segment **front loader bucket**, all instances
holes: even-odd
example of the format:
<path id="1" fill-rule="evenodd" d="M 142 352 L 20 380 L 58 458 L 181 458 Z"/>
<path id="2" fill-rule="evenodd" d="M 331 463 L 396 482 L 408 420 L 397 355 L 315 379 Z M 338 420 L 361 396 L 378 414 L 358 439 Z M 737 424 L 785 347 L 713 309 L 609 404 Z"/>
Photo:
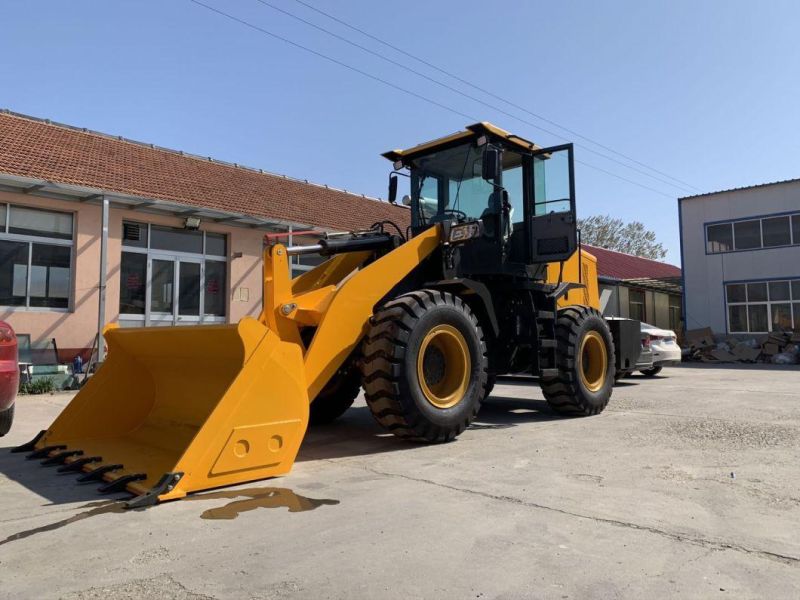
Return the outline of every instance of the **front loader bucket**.
<path id="1" fill-rule="evenodd" d="M 104 483 L 101 491 L 126 490 L 138 496 L 128 504 L 135 506 L 182 497 L 190 492 L 280 475 L 290 471 L 308 424 L 309 402 L 300 346 L 280 340 L 274 332 L 255 319 L 247 318 L 235 325 L 130 329 L 110 328 L 104 333 L 110 350 L 106 361 L 35 444 L 32 456 L 50 464 L 61 464 L 60 471 L 78 471 L 80 480 Z"/>

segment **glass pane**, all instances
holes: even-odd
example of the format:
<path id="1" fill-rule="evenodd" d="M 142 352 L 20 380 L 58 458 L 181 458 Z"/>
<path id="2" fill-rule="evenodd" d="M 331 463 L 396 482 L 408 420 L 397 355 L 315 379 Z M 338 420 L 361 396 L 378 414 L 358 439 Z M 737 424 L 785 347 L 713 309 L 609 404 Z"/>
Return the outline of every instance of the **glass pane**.
<path id="1" fill-rule="evenodd" d="M 707 251 L 711 253 L 728 252 L 733 250 L 733 242 L 732 225 L 729 223 L 718 225 L 709 225 L 707 228 Z"/>
<path id="2" fill-rule="evenodd" d="M 150 292 L 151 296 L 151 312 L 164 313 L 173 313 L 173 307 L 174 262 L 170 261 L 154 259 L 152 262 L 152 283 Z"/>
<path id="3" fill-rule="evenodd" d="M 765 247 L 770 246 L 777 246 L 788 245 L 791 243 L 790 232 L 790 218 L 786 216 L 784 217 L 767 218 L 762 220 L 763 244 Z"/>
<path id="4" fill-rule="evenodd" d="M 543 155 L 533 157 L 534 189 L 534 215 L 540 215 L 555 212 L 567 212 L 571 209 L 570 198 L 569 153 L 567 149 L 551 153 L 548 159 Z"/>
<path id="5" fill-rule="evenodd" d="M 68 213 L 55 212 L 12 205 L 10 209 L 9 224 L 9 233 L 68 239 L 72 239 L 73 216 Z"/>
<path id="6" fill-rule="evenodd" d="M 490 205 L 490 198 L 493 194 L 494 188 L 479 176 L 471 178 L 449 182 L 449 204 L 445 208 L 463 212 L 470 218 L 480 218 L 488 208 L 493 212 L 497 212 Z"/>
<path id="7" fill-rule="evenodd" d="M 729 303 L 736 302 L 746 302 L 746 286 L 743 284 L 727 284 L 727 300 Z"/>
<path id="8" fill-rule="evenodd" d="M 507 190 L 511 207 L 510 214 L 510 223 L 520 223 L 524 222 L 523 177 L 521 162 L 521 157 L 515 153 L 506 151 L 504 154 L 504 163 L 509 157 L 517 157 L 517 166 L 509 167 L 505 167 L 503 171 L 503 186 Z"/>
<path id="9" fill-rule="evenodd" d="M 792 329 L 792 314 L 791 305 L 788 303 L 783 303 L 779 304 L 771 304 L 772 327 L 772 331 L 777 331 Z"/>
<path id="10" fill-rule="evenodd" d="M 800 303 L 793 303 L 793 307 L 794 327 L 796 329 L 800 329 Z"/>
<path id="11" fill-rule="evenodd" d="M 735 248 L 738 250 L 760 248 L 761 246 L 761 233 L 759 220 L 752 220 L 750 221 L 743 221 L 734 223 Z"/>
<path id="12" fill-rule="evenodd" d="M 747 284 L 748 302 L 760 301 L 767 301 L 767 287 L 766 283 L 755 283 L 753 284 Z"/>
<path id="13" fill-rule="evenodd" d="M 6 223 L 7 213 L 7 205 L 0 202 L 0 232 L 4 232 Z"/>
<path id="14" fill-rule="evenodd" d="M 200 263 L 186 262 L 179 262 L 179 286 L 178 290 L 179 298 L 179 315 L 194 316 L 199 316 L 200 300 L 200 273 L 201 267 Z"/>
<path id="15" fill-rule="evenodd" d="M 147 224 L 131 222 L 123 222 L 123 226 L 122 245 L 129 247 L 147 248 L 148 227 Z"/>
<path id="16" fill-rule="evenodd" d="M 748 311 L 750 328 L 750 332 L 765 332 L 769 331 L 768 327 L 767 306 L 766 304 L 748 305 Z"/>
<path id="17" fill-rule="evenodd" d="M 206 315 L 221 316 L 225 316 L 226 280 L 226 263 L 217 261 L 206 261 L 205 276 L 205 290 L 204 311 Z"/>
<path id="18" fill-rule="evenodd" d="M 729 316 L 729 330 L 731 333 L 740 332 L 747 332 L 748 329 L 747 324 L 747 307 L 743 305 L 728 306 Z"/>
<path id="19" fill-rule="evenodd" d="M 422 182 L 416 184 L 419 186 L 419 204 L 421 213 L 420 218 L 424 221 L 436 215 L 438 210 L 438 199 L 439 195 L 438 191 L 439 179 L 435 177 L 420 175 L 420 178 L 416 180 Z"/>
<path id="20" fill-rule="evenodd" d="M 206 233 L 206 255 L 222 256 L 226 256 L 226 237 L 224 234 L 210 233 Z"/>
<path id="21" fill-rule="evenodd" d="M 30 283 L 30 306 L 57 308 L 68 308 L 70 284 L 71 256 L 71 247 L 55 246 L 33 243 L 32 248 Z"/>
<path id="22" fill-rule="evenodd" d="M 123 252 L 121 264 L 120 293 L 120 314 L 130 314 L 145 315 L 146 276 L 147 256 L 144 254 Z"/>
<path id="23" fill-rule="evenodd" d="M 792 228 L 793 244 L 800 244 L 800 215 L 793 215 L 792 218 Z"/>
<path id="24" fill-rule="evenodd" d="M 791 282 L 792 296 L 793 300 L 800 301 L 800 280 L 796 280 Z"/>
<path id="25" fill-rule="evenodd" d="M 769 297 L 770 301 L 790 300 L 790 287 L 788 281 L 781 281 L 779 282 L 769 282 Z"/>
<path id="26" fill-rule="evenodd" d="M 27 274 L 29 243 L 20 242 L 0 241 L 0 305 L 9 306 L 24 306 L 26 302 Z"/>
<path id="27" fill-rule="evenodd" d="M 198 231 L 193 231 L 156 226 L 151 226 L 151 248 L 154 249 L 184 252 L 202 254 L 202 232 Z"/>

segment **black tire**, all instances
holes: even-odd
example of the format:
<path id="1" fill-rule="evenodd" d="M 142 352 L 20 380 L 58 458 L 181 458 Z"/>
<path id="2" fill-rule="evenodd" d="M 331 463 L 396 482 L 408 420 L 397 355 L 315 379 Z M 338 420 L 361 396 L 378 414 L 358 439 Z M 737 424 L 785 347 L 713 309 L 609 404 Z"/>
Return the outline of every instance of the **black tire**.
<path id="1" fill-rule="evenodd" d="M 484 396 L 484 400 L 489 397 L 495 385 L 497 377 L 496 373 L 489 372 L 487 378 L 487 382 L 485 387 Z"/>
<path id="2" fill-rule="evenodd" d="M 351 364 L 337 372 L 320 392 L 317 397 L 310 405 L 309 425 L 313 426 L 331 423 L 347 411 L 354 402 L 361 390 L 361 374 L 358 368 Z"/>
<path id="3" fill-rule="evenodd" d="M 558 412 L 578 416 L 596 415 L 603 411 L 610 399 L 615 379 L 615 354 L 613 340 L 608 325 L 599 312 L 592 308 L 584 306 L 572 306 L 558 311 L 558 318 L 556 326 L 558 376 L 551 378 L 542 378 L 541 385 L 545 398 L 550 406 Z M 578 356 L 586 338 L 594 340 L 594 347 L 600 350 L 602 341 L 605 348 L 605 365 L 596 367 L 603 370 L 591 375 L 598 386 L 594 391 L 587 386 L 589 375 L 585 376 L 584 367 L 592 368 L 586 359 L 586 352 Z"/>
<path id="4" fill-rule="evenodd" d="M 362 374 L 366 401 L 375 419 L 381 426 L 401 438 L 430 443 L 448 442 L 459 435 L 474 419 L 486 394 L 488 371 L 487 349 L 482 330 L 475 315 L 459 297 L 437 290 L 422 290 L 403 295 L 389 302 L 377 311 L 372 320 L 372 326 L 363 344 Z M 460 387 L 465 391 L 455 393 L 455 405 L 439 407 L 426 397 L 418 372 L 421 367 L 426 374 L 431 368 L 431 381 L 425 380 L 424 385 L 431 388 L 443 380 L 447 361 L 444 354 L 437 349 L 430 354 L 425 350 L 420 358 L 421 348 L 435 331 L 446 327 L 460 335 L 461 351 L 469 354 L 469 370 L 464 360 Z"/>
<path id="5" fill-rule="evenodd" d="M 648 377 L 653 377 L 657 375 L 661 372 L 663 367 L 661 366 L 654 366 L 654 367 L 640 371 L 642 374 Z"/>
<path id="6" fill-rule="evenodd" d="M 12 404 L 10 407 L 0 413 L 0 437 L 5 436 L 10 430 L 13 422 L 15 410 L 15 404 Z"/>

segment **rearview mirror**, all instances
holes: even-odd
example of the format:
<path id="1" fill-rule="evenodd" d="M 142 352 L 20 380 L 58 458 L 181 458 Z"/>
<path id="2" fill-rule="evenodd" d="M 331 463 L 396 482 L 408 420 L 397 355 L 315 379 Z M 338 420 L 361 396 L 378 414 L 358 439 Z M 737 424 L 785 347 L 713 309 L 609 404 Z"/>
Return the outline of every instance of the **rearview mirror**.
<path id="1" fill-rule="evenodd" d="M 388 201 L 393 204 L 396 202 L 398 183 L 397 175 L 393 173 L 390 176 L 389 180 Z"/>
<path id="2" fill-rule="evenodd" d="M 499 149 L 489 146 L 484 150 L 482 166 L 482 178 L 485 180 L 493 180 L 497 178 L 501 171 L 501 154 Z"/>

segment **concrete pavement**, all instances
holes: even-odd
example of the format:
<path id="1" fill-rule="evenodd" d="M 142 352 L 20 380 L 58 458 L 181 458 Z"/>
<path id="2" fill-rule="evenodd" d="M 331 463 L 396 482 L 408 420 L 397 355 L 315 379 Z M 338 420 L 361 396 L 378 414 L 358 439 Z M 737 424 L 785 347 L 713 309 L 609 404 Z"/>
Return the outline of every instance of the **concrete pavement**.
<path id="1" fill-rule="evenodd" d="M 0 598 L 536 598 L 631 598 L 677 596 L 693 598 L 788 598 L 800 595 L 800 374 L 797 368 L 684 366 L 665 370 L 661 378 L 632 377 L 616 388 L 610 407 L 600 417 L 563 419 L 549 411 L 538 387 L 516 382 L 499 382 L 475 424 L 454 443 L 437 446 L 411 445 L 379 430 L 362 400 L 335 424 L 310 431 L 291 475 L 210 493 L 140 511 L 123 511 L 89 487 L 76 486 L 73 476 L 61 476 L 2 449 L 24 442 L 50 423 L 69 396 L 20 397 L 15 428 L 0 443 Z"/>

